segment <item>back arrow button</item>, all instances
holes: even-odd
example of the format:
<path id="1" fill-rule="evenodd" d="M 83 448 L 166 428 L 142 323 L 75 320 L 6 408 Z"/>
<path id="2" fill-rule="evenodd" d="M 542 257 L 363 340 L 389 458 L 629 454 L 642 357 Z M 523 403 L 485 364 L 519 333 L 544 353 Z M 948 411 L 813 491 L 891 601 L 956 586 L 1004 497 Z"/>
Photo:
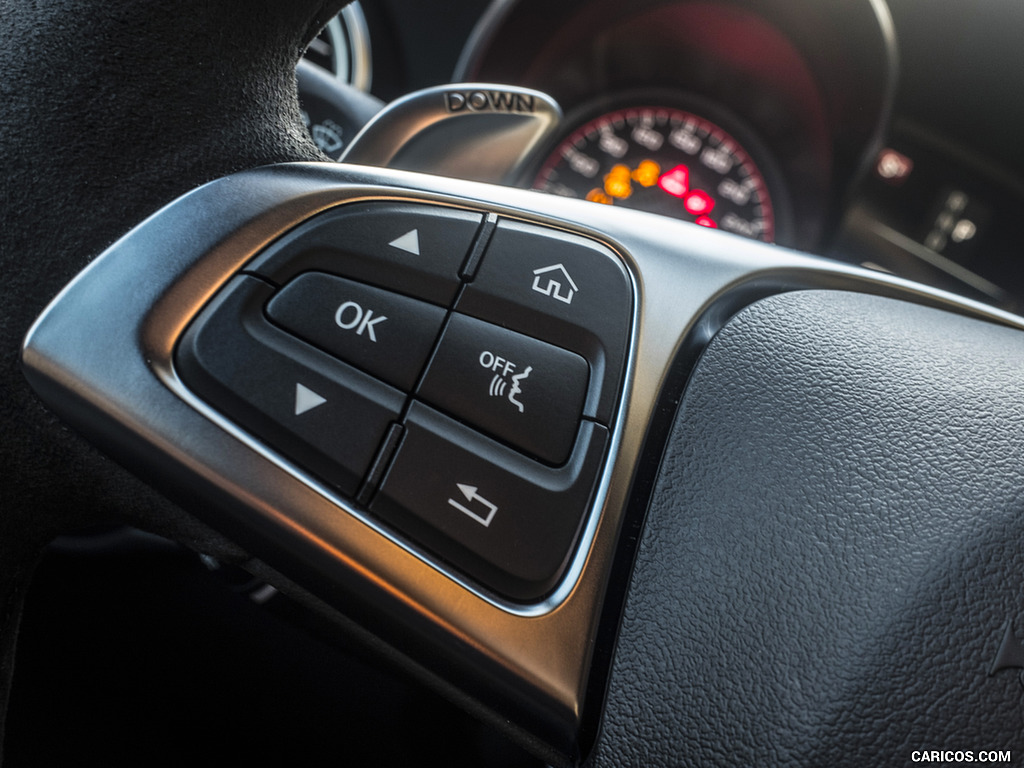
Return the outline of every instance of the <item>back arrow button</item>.
<path id="1" fill-rule="evenodd" d="M 453 498 L 448 498 L 448 504 L 452 506 L 480 523 L 485 527 L 489 526 L 499 508 L 496 505 L 479 495 L 477 487 L 464 484 L 456 483 L 457 487 L 470 505 L 477 501 L 477 508 L 481 507 L 486 511 L 482 513 L 469 508 Z"/>

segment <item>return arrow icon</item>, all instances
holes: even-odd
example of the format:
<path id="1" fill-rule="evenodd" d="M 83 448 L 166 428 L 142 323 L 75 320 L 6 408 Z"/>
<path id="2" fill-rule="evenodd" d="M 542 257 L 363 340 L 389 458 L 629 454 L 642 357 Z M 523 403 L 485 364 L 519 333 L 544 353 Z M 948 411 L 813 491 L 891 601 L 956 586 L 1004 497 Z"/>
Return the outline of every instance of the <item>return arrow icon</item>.
<path id="1" fill-rule="evenodd" d="M 490 525 L 498 509 L 496 505 L 479 495 L 477 487 L 464 484 L 457 484 L 457 487 L 467 502 L 472 505 L 475 501 L 477 507 L 487 510 L 483 513 L 473 510 L 453 498 L 448 498 L 448 504 L 457 509 L 486 527 Z"/>

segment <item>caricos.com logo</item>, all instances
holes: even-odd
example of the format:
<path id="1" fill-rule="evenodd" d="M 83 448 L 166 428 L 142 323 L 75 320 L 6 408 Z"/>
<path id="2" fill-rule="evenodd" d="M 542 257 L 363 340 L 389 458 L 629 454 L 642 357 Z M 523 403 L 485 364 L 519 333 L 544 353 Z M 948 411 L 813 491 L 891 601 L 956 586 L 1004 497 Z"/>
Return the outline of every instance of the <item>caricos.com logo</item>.
<path id="1" fill-rule="evenodd" d="M 911 753 L 911 761 L 917 763 L 1005 763 L 1011 763 L 1011 751 L 1007 750 L 1001 751 L 994 750 L 984 751 L 960 750 L 916 750 Z"/>

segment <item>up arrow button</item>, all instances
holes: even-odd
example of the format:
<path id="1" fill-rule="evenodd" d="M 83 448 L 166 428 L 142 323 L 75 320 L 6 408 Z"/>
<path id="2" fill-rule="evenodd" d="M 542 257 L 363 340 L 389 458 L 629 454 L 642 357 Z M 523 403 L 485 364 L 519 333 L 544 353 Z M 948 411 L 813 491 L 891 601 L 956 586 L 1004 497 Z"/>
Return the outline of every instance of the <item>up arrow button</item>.
<path id="1" fill-rule="evenodd" d="M 285 236 L 246 267 L 282 286 L 304 272 L 321 271 L 372 284 L 446 307 L 452 302 L 461 286 L 460 273 L 483 219 L 483 214 L 426 204 L 367 202 L 342 205 L 314 217 Z"/>
<path id="2" fill-rule="evenodd" d="M 389 242 L 390 246 L 414 255 L 420 255 L 420 250 L 418 233 L 418 229 L 413 229 L 405 234 Z"/>

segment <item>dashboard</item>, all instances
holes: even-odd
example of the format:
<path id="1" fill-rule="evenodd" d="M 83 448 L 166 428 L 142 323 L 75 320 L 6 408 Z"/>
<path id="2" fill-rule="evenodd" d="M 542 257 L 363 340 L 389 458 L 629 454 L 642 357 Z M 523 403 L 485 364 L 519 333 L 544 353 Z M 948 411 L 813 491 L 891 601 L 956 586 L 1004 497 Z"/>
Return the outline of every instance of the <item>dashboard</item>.
<path id="1" fill-rule="evenodd" d="M 330 96 L 299 79 L 306 124 L 321 151 L 335 159 L 382 106 L 420 89 L 456 82 L 499 83 L 544 91 L 563 112 L 556 127 L 505 180 L 506 185 L 613 207 L 635 208 L 924 283 L 1014 313 L 1024 309 L 1023 225 L 1018 211 L 1024 202 L 1024 146 L 1017 137 L 1024 122 L 1024 102 L 1010 85 L 1024 70 L 1018 30 L 1024 29 L 1024 5 L 1006 0 L 969 4 L 947 0 L 643 0 L 627 4 L 603 0 L 452 0 L 441 5 L 408 0 L 377 0 L 345 9 L 310 46 L 305 58 L 348 99 L 345 115 L 331 113 Z M 268 687 L 258 707 L 285 702 L 292 713 L 278 720 L 280 743 L 267 732 L 237 752 L 253 764 L 295 757 L 281 744 L 306 738 L 313 748 L 330 746 L 330 712 L 343 711 L 351 729 L 349 757 L 395 765 L 448 757 L 448 765 L 539 765 L 538 761 L 440 699 L 396 679 L 359 651 L 347 663 L 294 627 L 309 623 L 314 635 L 324 629 L 304 611 L 281 607 L 267 585 L 212 561 L 199 565 L 162 543 L 118 533 L 62 542 L 44 570 L 24 633 L 40 650 L 24 659 L 21 688 L 11 718 L 12 765 L 29 763 L 47 734 L 31 734 L 27 712 L 47 705 L 48 691 L 61 691 L 61 658 L 75 665 L 134 652 L 130 635 L 111 650 L 106 636 L 75 649 L 47 645 L 51 627 L 71 612 L 86 637 L 99 600 L 118 600 L 192 665 L 203 664 L 203 680 L 225 673 L 212 661 L 246 648 L 228 668 L 228 686 L 245 684 L 249 668 L 265 663 L 282 643 L 298 649 L 284 669 L 265 670 Z M 252 714 L 217 690 L 194 703 L 196 722 L 223 717 L 221 724 L 243 741 L 253 729 Z M 110 713 L 100 707 L 92 720 L 79 714 L 90 707 L 88 696 L 69 695 L 53 712 L 74 722 L 82 740 Z M 160 608 L 162 599 L 186 617 L 201 611 L 210 637 L 195 639 Z M 139 744 L 161 738 L 146 713 L 131 713 Z M 318 674 L 318 665 L 329 667 L 332 680 L 350 676 L 357 691 L 335 689 Z M 225 593 L 210 597 L 205 570 L 225 575 Z M 158 682 L 169 690 L 183 683 L 160 661 Z M 397 700 L 396 730 L 373 716 Z M 73 581 L 81 584 L 69 598 L 47 600 Z M 127 621 L 123 612 L 107 604 L 111 626 Z M 443 735 L 452 731 L 468 734 L 455 748 Z M 145 653 L 167 659 L 171 650 L 158 645 Z M 138 564 L 143 559 L 163 570 L 157 577 Z M 110 676 L 96 672 L 93 685 L 109 685 Z M 181 716 L 170 706 L 155 719 Z M 94 554 L 108 563 L 98 569 L 90 563 Z M 152 592 L 140 598 L 136 583 Z"/>
<path id="2" fill-rule="evenodd" d="M 1011 127 L 1024 119 L 1019 102 L 991 81 L 993 72 L 1022 72 L 1024 60 L 1012 37 L 1024 14 L 1014 3 L 990 2 L 971 8 L 950 1 L 766 2 L 670 2 L 650 0 L 626 5 L 600 0 L 560 3 L 460 0 L 440 15 L 416 4 L 387 0 L 364 8 L 373 62 L 372 92 L 386 101 L 415 90 L 450 82 L 490 82 L 530 87 L 552 95 L 565 113 L 555 135 L 536 151 L 512 184 L 622 206 L 640 208 L 902 276 L 1010 310 L 1018 309 L 1024 296 L 1024 277 L 1015 246 L 1022 232 L 1016 211 L 1024 197 L 1024 155 Z"/>

